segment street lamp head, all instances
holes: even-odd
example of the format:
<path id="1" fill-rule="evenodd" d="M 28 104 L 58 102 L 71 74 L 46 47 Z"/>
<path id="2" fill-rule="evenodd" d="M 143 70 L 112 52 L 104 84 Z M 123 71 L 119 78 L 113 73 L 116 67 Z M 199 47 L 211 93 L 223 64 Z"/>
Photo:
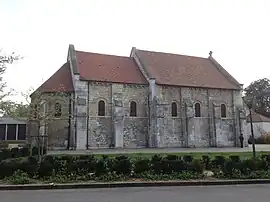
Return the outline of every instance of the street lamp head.
<path id="1" fill-rule="evenodd" d="M 244 97 L 243 100 L 246 105 L 249 109 L 253 109 L 252 108 L 254 104 L 255 98 L 252 96 L 247 96 L 249 97 Z"/>

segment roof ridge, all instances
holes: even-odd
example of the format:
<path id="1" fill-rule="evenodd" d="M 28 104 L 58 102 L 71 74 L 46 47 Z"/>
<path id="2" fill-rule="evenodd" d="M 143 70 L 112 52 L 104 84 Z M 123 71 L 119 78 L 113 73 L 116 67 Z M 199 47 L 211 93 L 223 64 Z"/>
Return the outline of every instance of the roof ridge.
<path id="1" fill-rule="evenodd" d="M 159 51 L 155 51 L 145 50 L 135 48 L 137 49 L 135 50 L 141 51 L 154 53 L 158 53 L 170 55 L 180 56 L 184 56 L 196 58 L 205 59 L 209 59 L 207 57 L 203 57 L 190 55 L 179 54 L 175 53 L 163 52 Z"/>
<path id="2" fill-rule="evenodd" d="M 109 54 L 100 53 L 90 52 L 85 51 L 75 50 L 75 52 L 77 52 L 85 54 L 93 54 L 97 55 L 110 56 L 116 57 L 127 58 L 132 58 L 128 56 L 115 55 Z"/>

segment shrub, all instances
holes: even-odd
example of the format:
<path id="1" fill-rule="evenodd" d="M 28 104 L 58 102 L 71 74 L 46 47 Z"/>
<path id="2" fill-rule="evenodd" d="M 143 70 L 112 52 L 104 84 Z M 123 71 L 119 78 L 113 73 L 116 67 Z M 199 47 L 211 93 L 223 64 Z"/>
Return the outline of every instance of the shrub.
<path id="1" fill-rule="evenodd" d="M 221 168 L 222 169 L 224 167 L 226 160 L 224 156 L 216 156 L 214 160 L 213 159 L 211 163 L 213 168 Z"/>
<path id="2" fill-rule="evenodd" d="M 187 171 L 188 167 L 187 163 L 185 161 L 181 160 L 173 160 L 175 161 L 170 161 L 170 168 L 172 171 L 173 172 L 180 173 L 186 171 Z"/>
<path id="3" fill-rule="evenodd" d="M 7 159 L 12 158 L 12 153 L 11 155 L 10 149 L 2 149 L 3 160 Z"/>
<path id="4" fill-rule="evenodd" d="M 28 184 L 32 182 L 32 180 L 27 173 L 24 172 L 20 170 L 16 170 L 12 176 L 11 176 L 7 179 L 5 180 L 12 183 L 13 184 Z"/>
<path id="5" fill-rule="evenodd" d="M 19 152 L 19 148 L 15 147 L 16 148 L 11 148 L 10 150 L 11 154 L 11 158 L 16 158 L 21 157 Z"/>
<path id="6" fill-rule="evenodd" d="M 190 155 L 185 155 L 184 157 L 183 155 L 183 160 L 188 163 L 192 162 L 193 161 L 193 157 Z"/>
<path id="7" fill-rule="evenodd" d="M 131 160 L 126 156 L 122 155 L 122 156 L 115 157 L 113 167 L 113 171 L 114 171 L 118 174 L 124 174 L 129 175 L 131 173 L 132 165 Z"/>
<path id="8" fill-rule="evenodd" d="M 38 148 L 37 147 L 33 147 L 32 150 L 32 154 L 33 156 L 38 155 L 39 151 L 38 153 Z"/>
<path id="9" fill-rule="evenodd" d="M 95 165 L 95 174 L 98 176 L 103 175 L 108 173 L 108 170 L 106 164 L 106 159 L 98 159 Z"/>
<path id="10" fill-rule="evenodd" d="M 52 176 L 54 168 L 53 169 L 53 164 L 48 160 L 44 159 L 46 160 L 43 160 L 40 164 L 37 169 L 37 173 L 39 177 L 45 177 Z"/>
<path id="11" fill-rule="evenodd" d="M 6 141 L 0 141 L 0 149 L 7 149 L 9 145 Z"/>
<path id="12" fill-rule="evenodd" d="M 152 156 L 151 161 L 151 163 L 156 162 L 158 162 L 162 160 L 162 157 L 158 154 L 154 154 L 156 155 Z"/>
<path id="13" fill-rule="evenodd" d="M 231 155 L 230 157 L 231 161 L 236 162 L 240 162 L 240 157 L 239 156 Z"/>
<path id="14" fill-rule="evenodd" d="M 165 157 L 165 159 L 170 160 L 178 160 L 179 158 L 177 155 L 169 154 Z"/>
<path id="15" fill-rule="evenodd" d="M 42 151 L 44 156 L 47 152 L 47 151 L 46 147 L 39 147 L 39 148 L 35 146 L 35 147 L 32 148 L 32 155 L 38 155 L 39 151 L 40 148 L 40 154 L 42 154 Z"/>
<path id="16" fill-rule="evenodd" d="M 202 173 L 204 169 L 204 166 L 200 160 L 196 159 L 193 160 L 193 161 L 189 163 L 188 167 L 189 169 L 187 170 L 197 173 Z"/>
<path id="17" fill-rule="evenodd" d="M 136 177 L 144 177 L 148 179 L 160 180 L 185 179 L 190 179 L 201 178 L 203 173 L 204 168 L 210 169 L 215 173 L 215 177 L 238 178 L 263 178 L 261 177 L 270 178 L 270 172 L 268 159 L 270 157 L 267 155 L 257 159 L 250 159 L 242 160 L 237 156 L 231 156 L 227 159 L 222 156 L 217 156 L 212 160 L 207 156 L 203 156 L 200 158 L 190 160 L 189 156 L 183 157 L 183 160 L 175 155 L 168 155 L 163 158 L 159 155 L 155 155 L 148 159 L 143 158 L 133 159 L 131 160 L 128 156 L 122 155 L 114 158 L 110 158 L 106 155 L 103 155 L 102 158 L 96 158 L 92 155 L 70 156 L 72 155 L 52 156 L 47 155 L 43 157 L 39 163 L 37 156 L 14 158 L 3 160 L 0 163 L 0 179 L 7 178 L 13 180 L 15 176 L 22 176 L 20 181 L 26 180 L 34 177 L 34 176 L 43 180 L 53 180 L 59 182 L 67 182 L 73 180 L 119 180 L 128 179 L 131 175 L 132 171 L 134 171 Z"/>
<path id="18" fill-rule="evenodd" d="M 238 162 L 234 160 L 230 160 L 226 161 L 222 170 L 225 176 L 231 176 L 235 174 L 236 170 L 239 170 L 240 166 L 239 161 Z"/>
<path id="19" fill-rule="evenodd" d="M 134 172 L 137 173 L 137 174 L 146 172 L 150 170 L 150 163 L 148 159 L 137 159 L 136 161 L 135 159 L 134 168 Z"/>
<path id="20" fill-rule="evenodd" d="M 19 152 L 21 156 L 25 157 L 30 156 L 30 152 L 29 147 L 23 147 L 19 149 Z"/>
<path id="21" fill-rule="evenodd" d="M 267 162 L 268 162 L 269 165 L 270 163 L 270 155 L 262 155 L 261 158 Z"/>
<path id="22" fill-rule="evenodd" d="M 30 152 L 29 153 L 29 149 L 28 147 L 24 147 L 20 148 L 16 147 L 16 148 L 7 149 L 9 148 L 1 149 L 0 152 L 0 161 L 13 158 L 25 157 L 29 156 Z"/>
<path id="23" fill-rule="evenodd" d="M 207 155 L 203 155 L 202 158 L 202 162 L 204 166 L 204 167 L 206 170 L 210 170 L 211 168 L 211 160 L 209 156 Z"/>

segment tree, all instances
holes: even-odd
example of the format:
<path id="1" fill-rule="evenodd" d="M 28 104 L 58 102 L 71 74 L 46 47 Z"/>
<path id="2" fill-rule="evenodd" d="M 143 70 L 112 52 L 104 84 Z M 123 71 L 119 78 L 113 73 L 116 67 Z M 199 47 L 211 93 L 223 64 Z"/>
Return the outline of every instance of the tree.
<path id="1" fill-rule="evenodd" d="M 244 98 L 249 106 L 251 106 L 252 105 L 253 109 L 258 113 L 268 117 L 270 117 L 270 97 L 268 96 L 261 96 L 261 93 L 266 91 L 270 86 L 270 80 L 266 78 L 264 78 L 252 82 L 249 86 L 244 89 L 245 94 Z M 254 101 L 256 102 L 252 103 L 252 102 L 254 98 Z"/>
<path id="2" fill-rule="evenodd" d="M 11 91 L 7 91 L 7 92 L 4 91 L 6 87 L 6 82 L 4 82 L 3 78 L 3 74 L 7 71 L 6 70 L 8 64 L 12 64 L 15 60 L 17 60 L 21 59 L 21 57 L 17 55 L 14 54 L 16 53 L 13 53 L 9 55 L 4 54 L 0 48 L 0 109 L 3 99 L 5 98 L 11 94 Z"/>
<path id="3" fill-rule="evenodd" d="M 24 96 L 29 105 L 28 110 L 29 131 L 29 135 L 31 147 L 36 144 L 37 148 L 48 148 L 49 138 L 56 136 L 62 131 L 59 130 L 64 130 L 65 124 L 69 124 L 69 120 L 71 117 L 70 111 L 70 106 L 71 102 L 73 102 L 72 98 L 70 94 L 65 92 L 66 91 L 62 88 L 57 91 L 59 92 L 49 93 L 45 93 L 37 90 L 32 93 L 29 90 Z M 43 156 L 43 149 L 39 149 L 39 156 Z M 58 141 L 61 141 L 61 138 L 57 138 Z"/>
<path id="4" fill-rule="evenodd" d="M 22 103 L 18 103 L 8 100 L 6 101 L 2 101 L 1 106 L 1 114 L 4 116 L 15 118 L 23 118 L 28 116 L 29 106 L 30 105 Z"/>

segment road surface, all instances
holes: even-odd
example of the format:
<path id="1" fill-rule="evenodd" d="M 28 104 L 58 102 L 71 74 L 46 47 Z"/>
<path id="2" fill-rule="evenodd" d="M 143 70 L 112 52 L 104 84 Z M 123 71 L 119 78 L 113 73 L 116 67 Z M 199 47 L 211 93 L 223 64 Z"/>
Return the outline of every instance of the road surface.
<path id="1" fill-rule="evenodd" d="M 105 149 L 85 150 L 65 151 L 49 151 L 48 154 L 78 154 L 76 155 L 85 154 L 109 154 L 130 153 L 188 153 L 193 152 L 206 153 L 233 152 L 252 152 L 252 147 L 250 144 L 248 147 L 242 148 L 154 148 L 148 149 L 150 148 L 130 149 Z M 256 145 L 256 151 L 270 151 L 270 145 Z"/>
<path id="2" fill-rule="evenodd" d="M 140 188 L 121 188 L 99 189 L 62 190 L 51 190 L 29 191 L 0 191 L 1 202 L 12 202 L 16 201 L 25 202 L 92 202 L 139 202 L 143 201 L 152 202 L 215 202 L 226 202 L 230 201 L 233 202 L 237 201 L 250 202 L 265 202 L 269 201 L 270 193 L 269 194 L 270 185 L 241 185 L 237 186 L 222 186 L 188 187 L 174 187 Z"/>

